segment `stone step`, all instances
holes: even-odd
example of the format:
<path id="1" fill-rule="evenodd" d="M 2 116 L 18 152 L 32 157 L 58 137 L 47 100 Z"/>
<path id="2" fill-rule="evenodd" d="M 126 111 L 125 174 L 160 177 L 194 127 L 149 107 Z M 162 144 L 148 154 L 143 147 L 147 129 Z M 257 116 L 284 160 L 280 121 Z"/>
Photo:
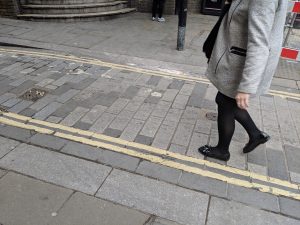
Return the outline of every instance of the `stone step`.
<path id="1" fill-rule="evenodd" d="M 115 1 L 113 0 L 27 0 L 26 3 L 26 4 L 33 5 L 67 5 L 82 4 L 86 4 L 101 3 L 111 1 Z"/>
<path id="2" fill-rule="evenodd" d="M 41 21 L 46 21 L 44 20 L 50 21 L 61 22 L 59 21 L 66 22 L 80 21 L 82 20 L 86 21 L 99 20 L 103 20 L 116 17 L 128 13 L 136 11 L 136 8 L 125 8 L 118 10 L 101 12 L 93 13 L 89 13 L 69 14 L 19 14 L 17 17 L 20 19 L 26 20 Z"/>
<path id="3" fill-rule="evenodd" d="M 127 7 L 127 1 L 110 1 L 112 2 L 96 3 L 85 4 L 61 5 L 53 5 L 55 4 L 47 5 L 22 5 L 22 10 L 23 14 L 42 14 L 46 15 L 67 14 L 86 14 L 93 13 L 106 12 L 119 10 L 123 9 Z"/>

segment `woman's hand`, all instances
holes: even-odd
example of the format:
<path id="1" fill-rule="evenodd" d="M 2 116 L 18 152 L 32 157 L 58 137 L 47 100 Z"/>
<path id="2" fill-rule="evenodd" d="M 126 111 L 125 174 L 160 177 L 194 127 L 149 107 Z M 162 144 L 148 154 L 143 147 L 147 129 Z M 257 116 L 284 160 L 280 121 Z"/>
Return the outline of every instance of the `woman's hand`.
<path id="1" fill-rule="evenodd" d="M 239 92 L 238 92 L 235 98 L 238 106 L 241 109 L 246 110 L 249 106 L 249 100 L 250 94 Z"/>

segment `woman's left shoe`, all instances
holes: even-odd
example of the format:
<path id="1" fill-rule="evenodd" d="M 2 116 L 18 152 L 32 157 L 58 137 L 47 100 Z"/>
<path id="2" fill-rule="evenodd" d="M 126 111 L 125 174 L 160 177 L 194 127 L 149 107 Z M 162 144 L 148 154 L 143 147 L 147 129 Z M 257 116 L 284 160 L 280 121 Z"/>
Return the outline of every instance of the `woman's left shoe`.
<path id="1" fill-rule="evenodd" d="M 263 132 L 261 132 L 258 138 L 252 141 L 249 141 L 243 149 L 243 153 L 248 153 L 252 151 L 258 146 L 265 143 L 269 140 L 270 140 L 270 136 L 267 134 Z"/>
<path id="2" fill-rule="evenodd" d="M 227 152 L 224 152 L 219 149 L 218 148 L 207 145 L 206 145 L 199 148 L 198 151 L 205 156 L 212 158 L 213 158 L 224 161 L 228 161 L 230 158 L 230 154 L 227 150 Z"/>

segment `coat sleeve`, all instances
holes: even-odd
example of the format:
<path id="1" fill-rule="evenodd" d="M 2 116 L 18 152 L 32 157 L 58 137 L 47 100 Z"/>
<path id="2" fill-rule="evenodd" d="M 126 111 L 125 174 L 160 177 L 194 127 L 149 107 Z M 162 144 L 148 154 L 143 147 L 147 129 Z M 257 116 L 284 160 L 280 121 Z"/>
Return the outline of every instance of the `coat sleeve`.
<path id="1" fill-rule="evenodd" d="M 256 94 L 258 87 L 267 65 L 269 54 L 269 45 L 270 35 L 273 25 L 278 4 L 278 0 L 249 0 L 248 23 L 248 35 L 247 54 L 244 68 L 241 80 L 239 86 L 238 91 L 251 94 Z"/>

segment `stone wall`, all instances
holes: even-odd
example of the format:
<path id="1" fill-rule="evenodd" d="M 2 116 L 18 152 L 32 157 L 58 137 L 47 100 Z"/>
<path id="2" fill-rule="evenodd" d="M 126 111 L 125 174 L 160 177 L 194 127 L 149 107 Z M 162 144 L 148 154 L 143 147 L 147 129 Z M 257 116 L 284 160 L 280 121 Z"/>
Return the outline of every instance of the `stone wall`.
<path id="1" fill-rule="evenodd" d="M 17 5 L 16 0 L 0 0 L 0 16 L 7 17 L 15 17 L 17 13 L 18 9 Z"/>
<path id="2" fill-rule="evenodd" d="M 139 12 L 151 12 L 152 6 L 152 0 L 132 0 L 131 2 L 132 6 L 137 8 Z M 188 0 L 188 11 L 191 13 L 200 13 L 200 8 L 201 0 Z M 165 5 L 164 14 L 175 14 L 175 0 L 165 0 Z"/>

